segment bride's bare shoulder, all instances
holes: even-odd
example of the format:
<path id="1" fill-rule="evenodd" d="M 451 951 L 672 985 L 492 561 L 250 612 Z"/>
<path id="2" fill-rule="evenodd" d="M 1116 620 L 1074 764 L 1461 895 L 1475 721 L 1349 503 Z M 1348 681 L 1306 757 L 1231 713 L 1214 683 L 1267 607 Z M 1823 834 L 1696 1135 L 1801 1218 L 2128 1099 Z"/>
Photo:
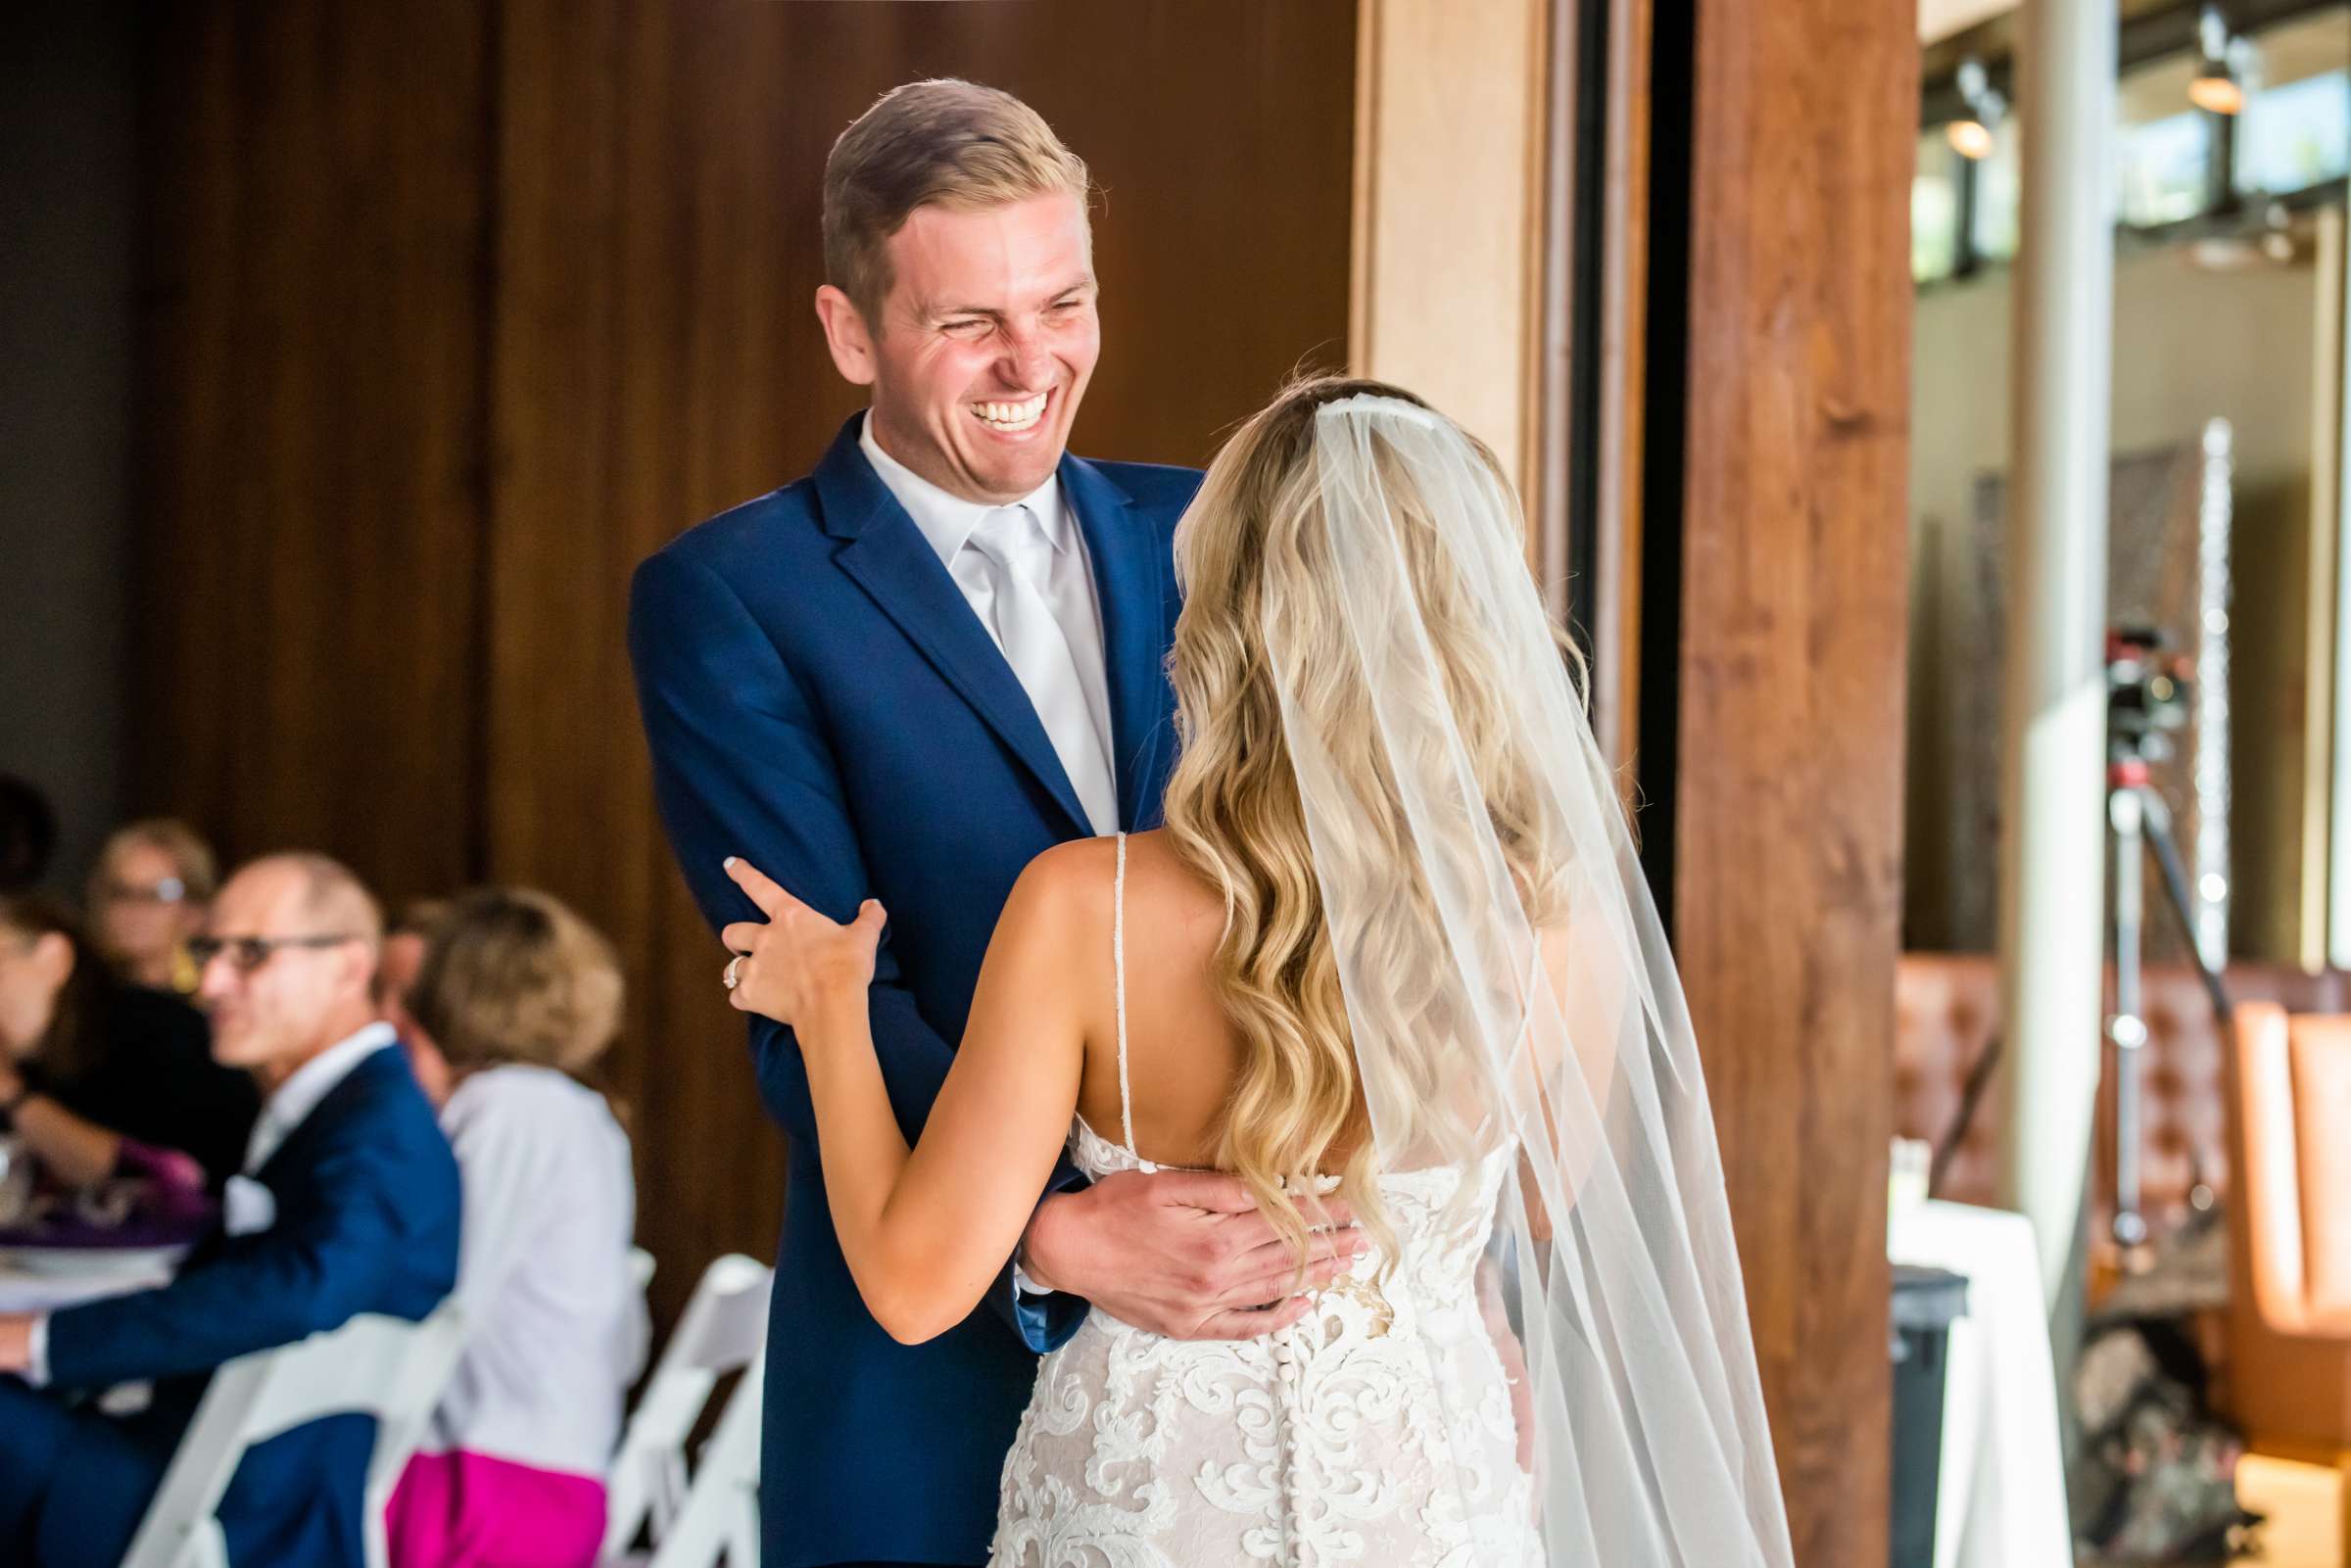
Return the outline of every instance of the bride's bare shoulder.
<path id="1" fill-rule="evenodd" d="M 1118 865 L 1118 839 L 1107 836 L 1066 841 L 1042 852 L 1025 869 L 1009 905 L 1036 915 L 1052 912 L 1089 922 L 1109 919 Z M 1194 919 L 1221 921 L 1222 898 L 1180 859 L 1164 829 L 1128 834 L 1126 896 L 1128 920 L 1148 919 L 1159 931 Z"/>
<path id="2" fill-rule="evenodd" d="M 1049 912 L 1067 916 L 1108 915 L 1115 867 L 1116 839 L 1105 837 L 1071 840 L 1053 846 L 1036 855 L 1021 873 L 1007 905 L 1007 911 L 1019 908 L 1040 914 Z"/>
<path id="3" fill-rule="evenodd" d="M 1223 897 L 1177 851 L 1172 835 L 1163 829 L 1129 834 L 1127 894 L 1130 921 L 1139 911 L 1149 916 L 1156 930 L 1167 933 L 1201 921 L 1222 927 Z"/>

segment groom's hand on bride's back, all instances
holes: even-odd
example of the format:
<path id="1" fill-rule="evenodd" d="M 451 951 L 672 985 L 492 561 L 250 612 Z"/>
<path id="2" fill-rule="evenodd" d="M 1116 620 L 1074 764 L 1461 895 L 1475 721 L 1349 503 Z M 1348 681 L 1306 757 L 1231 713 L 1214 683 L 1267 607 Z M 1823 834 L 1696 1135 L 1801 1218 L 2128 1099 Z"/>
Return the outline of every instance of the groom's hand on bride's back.
<path id="1" fill-rule="evenodd" d="M 1360 1257 L 1368 1244 L 1344 1204 L 1328 1204 L 1330 1229 L 1313 1234 L 1308 1270 L 1301 1286 L 1295 1253 L 1261 1213 L 1239 1178 L 1212 1171 L 1117 1171 L 1081 1190 L 1049 1196 L 1040 1206 L 1022 1243 L 1023 1268 L 1038 1287 L 1080 1296 L 1128 1324 L 1179 1339 L 1251 1339 L 1296 1322 L 1312 1307 L 1311 1296 Z"/>

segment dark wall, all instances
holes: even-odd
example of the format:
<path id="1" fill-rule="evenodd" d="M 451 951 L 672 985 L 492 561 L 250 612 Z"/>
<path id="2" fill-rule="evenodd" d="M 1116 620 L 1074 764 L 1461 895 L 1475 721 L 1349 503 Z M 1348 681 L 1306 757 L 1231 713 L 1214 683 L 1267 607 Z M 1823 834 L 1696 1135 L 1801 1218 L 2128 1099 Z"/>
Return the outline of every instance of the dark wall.
<path id="1" fill-rule="evenodd" d="M 672 1309 L 712 1254 L 771 1251 L 783 1181 L 779 1138 L 757 1111 L 738 1020 L 720 1000 L 717 946 L 690 906 L 655 824 L 621 636 L 628 570 L 675 531 L 803 473 L 859 399 L 832 373 L 813 316 L 820 166 L 837 131 L 889 85 L 925 74 L 965 74 L 1022 93 L 1053 122 L 1108 190 L 1095 223 L 1106 347 L 1075 442 L 1086 453 L 1196 463 L 1304 357 L 1339 363 L 1347 325 L 1354 0 L 853 4 L 324 0 L 266 12 L 220 3 L 160 8 L 145 46 L 147 286 L 135 806 L 187 813 L 236 856 L 294 842 L 343 854 L 394 900 L 492 877 L 539 883 L 575 902 L 621 943 L 635 989 L 614 1081 L 633 1109 L 646 1240 L 662 1261 L 656 1298 Z"/>
<path id="2" fill-rule="evenodd" d="M 125 10 L 105 6 L 33 4 L 11 8 L 0 25 L 0 771 L 30 777 L 51 795 L 60 815 L 62 839 L 51 882 L 73 887 L 120 804 L 124 601 L 121 586 L 130 534 L 134 237 L 138 191 L 134 38 Z"/>

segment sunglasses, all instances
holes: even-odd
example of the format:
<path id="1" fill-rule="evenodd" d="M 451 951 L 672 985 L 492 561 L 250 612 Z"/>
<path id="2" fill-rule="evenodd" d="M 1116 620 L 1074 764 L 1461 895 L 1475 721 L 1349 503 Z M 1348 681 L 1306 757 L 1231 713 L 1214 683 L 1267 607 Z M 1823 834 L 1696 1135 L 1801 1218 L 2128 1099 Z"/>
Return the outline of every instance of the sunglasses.
<path id="1" fill-rule="evenodd" d="M 204 936 L 191 939 L 185 944 L 188 954 L 200 970 L 209 966 L 215 957 L 226 955 L 238 973 L 251 974 L 260 969 L 280 949 L 325 949 L 360 939 L 350 935 L 310 935 L 275 937 L 248 936 L 219 937 Z"/>

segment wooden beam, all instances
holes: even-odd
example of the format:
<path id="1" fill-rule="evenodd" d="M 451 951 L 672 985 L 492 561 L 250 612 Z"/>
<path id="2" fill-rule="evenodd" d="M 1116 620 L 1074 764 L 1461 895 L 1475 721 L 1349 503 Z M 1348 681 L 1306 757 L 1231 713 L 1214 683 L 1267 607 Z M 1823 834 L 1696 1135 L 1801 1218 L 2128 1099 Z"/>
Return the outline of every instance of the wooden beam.
<path id="1" fill-rule="evenodd" d="M 1900 879 L 1910 308 L 1908 195 L 1918 103 L 1916 16 L 1908 0 L 1658 0 L 1656 33 L 1691 25 L 1688 329 L 1679 546 L 1682 568 L 1672 864 L 1676 944 L 1714 1105 L 1797 1560 L 1810 1568 L 1882 1568 L 1888 1553 L 1890 1378 L 1885 1211 Z"/>

